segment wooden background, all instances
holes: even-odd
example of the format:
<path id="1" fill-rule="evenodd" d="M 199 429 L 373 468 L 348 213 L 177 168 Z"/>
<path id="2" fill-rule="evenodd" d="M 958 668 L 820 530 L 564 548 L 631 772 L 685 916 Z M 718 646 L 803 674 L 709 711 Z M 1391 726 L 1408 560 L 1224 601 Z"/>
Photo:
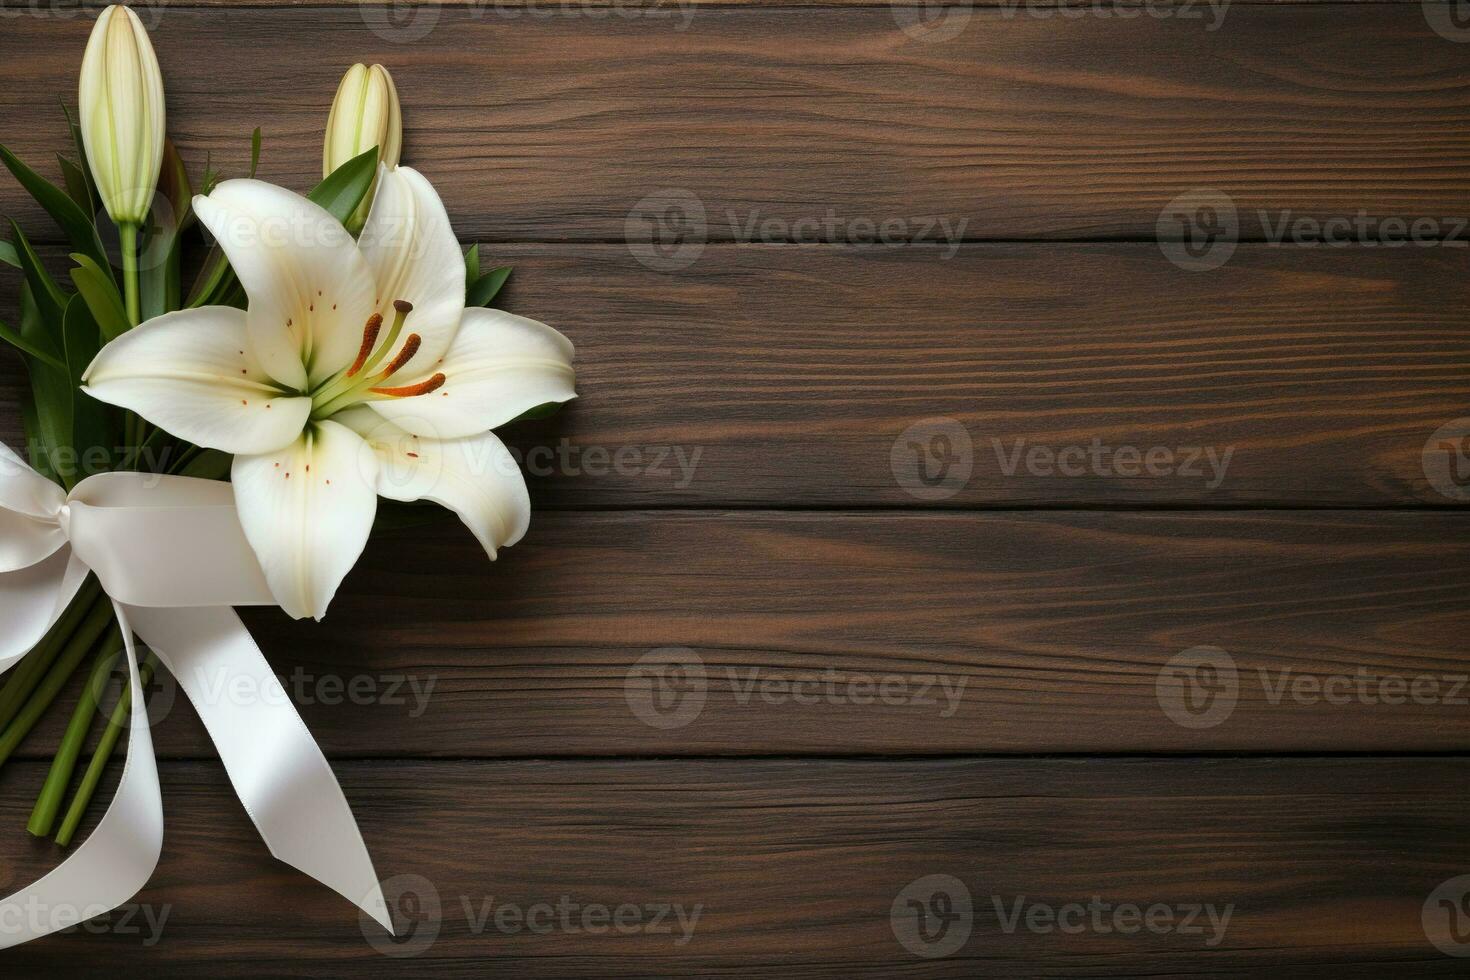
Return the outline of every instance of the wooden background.
<path id="1" fill-rule="evenodd" d="M 455 521 L 376 539 L 322 626 L 254 610 L 247 619 L 333 763 L 409 934 L 390 944 L 337 896 L 270 859 L 233 797 L 191 708 L 154 697 L 168 825 L 163 861 L 135 916 L 4 953 L 6 975 L 677 976 L 1452 976 L 1467 964 L 1430 944 L 1435 888 L 1470 871 L 1470 512 L 1434 472 L 1433 433 L 1470 413 L 1470 26 L 1440 3 L 911 6 L 861 0 L 656 4 L 514 0 L 417 8 L 229 1 L 140 5 L 166 72 L 170 132 L 191 164 L 244 169 L 251 127 L 265 130 L 262 176 L 304 190 L 318 175 L 321 132 L 339 74 L 354 59 L 391 66 L 405 107 L 405 158 L 437 183 L 461 238 L 516 270 L 501 305 L 556 325 L 577 343 L 580 399 L 556 418 L 509 433 L 538 467 L 532 533 L 491 566 Z M 2 5 L 0 139 L 44 171 L 64 143 L 54 92 L 70 101 L 91 15 L 67 4 Z M 1233 909 L 1224 934 L 1006 929 L 1017 900 L 1055 908 L 1092 901 Z M 0 885 L 29 882 L 61 856 L 23 828 L 61 724 L 56 718 L 0 776 Z M 1009 469 L 1013 447 L 1084 447 L 1230 451 L 1224 476 Z M 1200 189 L 1229 197 L 1240 243 L 1217 270 L 1184 269 L 1155 238 L 1172 199 Z M 944 957 L 901 944 L 891 909 L 929 875 L 957 878 L 974 901 L 967 939 Z M 970 471 L 929 500 L 891 456 L 909 426 L 940 420 L 971 437 Z M 1282 219 L 1356 217 L 1432 221 L 1423 245 L 1315 247 L 1271 240 Z M 1236 666 L 1234 709 L 1178 721 L 1179 653 L 1205 646 Z M 640 909 L 627 932 L 497 927 L 494 909 L 559 903 Z M 649 261 L 639 218 L 668 200 L 699 202 L 680 269 Z M 0 439 L 18 441 L 19 363 L 0 358 Z M 38 211 L 6 182 L 0 210 L 39 232 Z M 1319 696 L 1343 677 L 1409 697 Z M 650 921 L 661 904 L 699 915 L 690 934 Z M 889 246 L 853 241 L 888 220 L 902 223 Z M 13 318 L 17 281 L 4 276 L 0 317 Z"/>

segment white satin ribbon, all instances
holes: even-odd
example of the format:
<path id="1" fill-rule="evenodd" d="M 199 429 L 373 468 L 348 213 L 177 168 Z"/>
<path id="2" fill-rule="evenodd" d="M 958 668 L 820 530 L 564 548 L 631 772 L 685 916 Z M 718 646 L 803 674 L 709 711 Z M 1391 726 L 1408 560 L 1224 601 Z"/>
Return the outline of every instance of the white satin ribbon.
<path id="1" fill-rule="evenodd" d="M 109 911 L 133 897 L 150 879 L 161 853 L 163 822 L 161 793 L 134 646 L 134 633 L 150 646 L 192 700 L 215 743 L 235 791 L 273 855 L 339 892 L 392 932 L 392 923 L 359 829 L 329 765 L 286 697 L 228 698 L 234 678 L 248 678 L 247 690 L 270 692 L 280 684 L 231 606 L 275 604 L 241 527 L 229 485 L 214 481 L 123 472 L 91 476 L 67 495 L 0 443 L 0 663 L 1 673 L 28 653 L 58 620 L 92 571 L 111 600 L 123 632 L 133 705 L 126 762 L 117 792 L 97 828 L 63 863 L 32 885 L 0 901 L 0 950 Z"/>

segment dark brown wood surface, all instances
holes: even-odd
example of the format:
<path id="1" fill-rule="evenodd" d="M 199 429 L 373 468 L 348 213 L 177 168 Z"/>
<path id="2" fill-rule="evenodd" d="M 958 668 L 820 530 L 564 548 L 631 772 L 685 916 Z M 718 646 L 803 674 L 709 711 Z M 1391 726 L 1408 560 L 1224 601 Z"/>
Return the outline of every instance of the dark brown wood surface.
<path id="1" fill-rule="evenodd" d="M 303 190 L 317 179 L 322 124 L 341 69 L 354 60 L 389 64 L 405 104 L 407 157 L 440 187 L 459 235 L 516 270 L 501 304 L 556 325 L 577 343 L 580 399 L 554 419 L 511 428 L 538 508 L 529 537 L 491 566 L 453 519 L 376 538 L 323 625 L 250 609 L 244 616 L 338 773 L 409 936 L 390 947 L 345 901 L 270 858 L 232 795 L 196 716 L 165 677 L 152 698 L 169 828 L 163 863 L 131 914 L 0 955 L 4 976 L 1227 976 L 1463 976 L 1465 959 L 1436 949 L 1429 932 L 1453 921 L 1436 888 L 1469 873 L 1470 493 L 1444 478 L 1438 430 L 1469 415 L 1470 47 L 1435 33 L 1450 4 L 1244 3 L 1127 17 L 1098 4 L 946 6 L 881 2 L 447 3 L 413 11 L 372 4 L 210 0 L 144 10 L 167 75 L 171 133 L 190 162 L 243 171 L 252 127 L 264 128 L 263 176 Z M 0 11 L 0 139 L 49 174 L 90 18 L 64 6 Z M 23 830 L 66 712 L 55 712 L 0 773 L 0 890 L 32 881 L 62 856 Z M 1218 269 L 1190 270 L 1160 213 L 1195 190 L 1226 196 L 1240 245 Z M 1204 913 L 1198 931 L 1045 928 L 1044 912 L 1093 903 L 1231 909 L 1218 942 Z M 1357 218 L 1430 222 L 1421 245 L 1306 246 L 1271 239 L 1282 221 Z M 974 907 L 954 950 L 902 941 L 908 898 L 934 911 L 933 874 L 958 880 Z M 636 906 L 641 923 L 625 929 L 497 927 L 497 908 Z M 686 206 L 677 262 L 643 245 L 640 209 L 674 197 Z M 914 464 L 958 431 L 971 443 L 937 489 L 916 479 Z M 34 207 L 5 180 L 0 208 L 34 232 L 50 262 L 65 256 Z M 0 440 L 17 441 L 21 368 L 0 353 Z M 889 245 L 856 244 L 854 223 L 896 221 Z M 0 319 L 13 322 L 17 277 L 0 266 Z M 958 28 L 948 40 L 900 29 L 917 18 Z M 1018 901 L 1044 918 L 1005 925 Z"/>
<path id="2" fill-rule="evenodd" d="M 792 760 L 341 762 L 336 768 L 392 895 L 404 890 L 416 910 L 390 958 L 370 944 L 381 931 L 360 925 L 349 903 L 270 859 L 214 765 L 175 762 L 162 768 L 170 834 L 160 870 L 131 913 L 115 912 L 107 932 L 53 937 L 8 953 L 7 967 L 37 976 L 65 962 L 68 975 L 133 975 L 652 976 L 762 973 L 804 977 L 1114 976 L 1273 973 L 1308 977 L 1463 976 L 1463 963 L 1426 949 L 1420 918 L 1425 894 L 1470 863 L 1462 818 L 1465 760 L 1385 758 L 1349 760 L 890 760 L 809 762 Z M 890 907 L 911 882 L 937 873 L 959 880 L 971 897 L 973 924 L 966 943 L 951 957 L 923 959 L 898 946 L 890 926 Z M 1178 908 L 1177 931 L 1042 933 L 1007 926 L 1019 900 L 1024 906 L 1106 903 Z M 583 929 L 588 907 L 630 906 L 624 932 Z M 45 869 L 50 850 L 11 847 L 13 881 Z M 14 795 L 19 769 L 0 778 L 0 816 L 13 823 L 26 816 Z M 1184 924 L 1194 906 L 1212 906 L 1220 935 L 1205 912 Z"/>
<path id="3" fill-rule="evenodd" d="M 647 512 L 542 514 L 527 541 L 491 564 L 478 560 L 474 539 L 452 519 L 427 531 L 395 532 L 372 545 L 324 624 L 293 623 L 276 611 L 248 610 L 247 619 L 324 748 L 334 757 L 539 755 L 570 756 L 1055 752 L 1455 750 L 1470 740 L 1470 680 L 1462 639 L 1470 625 L 1470 513 L 1260 512 L 1223 513 L 810 514 Z M 1181 728 L 1171 714 L 1170 661 L 1199 646 L 1222 649 L 1237 670 L 1235 709 L 1208 728 Z M 208 756 L 208 742 L 182 697 L 169 687 L 159 708 L 159 752 L 176 758 Z M 688 714 L 668 708 L 669 728 L 647 723 L 660 682 Z M 667 647 L 675 675 L 647 658 Z M 39 735 L 26 750 L 44 755 L 54 740 Z"/>
<path id="4" fill-rule="evenodd" d="M 1432 433 L 1470 407 L 1470 254 L 1456 249 L 1321 249 L 1243 246 L 1226 266 L 1208 273 L 1180 270 L 1153 244 L 1071 245 L 965 245 L 947 260 L 937 247 L 713 245 L 677 276 L 649 269 L 623 246 L 487 245 L 487 261 L 513 265 L 506 307 L 557 325 L 579 346 L 579 399 L 552 422 L 508 430 L 530 466 L 540 507 L 681 507 L 1121 505 L 1463 506 L 1427 482 L 1423 457 Z M 943 499 L 917 498 L 893 470 L 892 449 L 910 425 L 951 419 L 972 437 L 971 474 Z M 1026 466 L 1026 454 L 1094 445 L 1109 453 L 1080 472 Z M 0 439 L 18 439 L 20 374 L 0 375 Z M 1169 466 L 1117 468 L 1112 457 L 1119 447 L 1166 451 Z M 18 273 L 0 267 L 0 284 L 18 284 Z"/>
<path id="5" fill-rule="evenodd" d="M 322 126 L 344 61 L 385 62 L 393 68 L 407 115 L 404 151 L 437 182 L 463 236 L 496 241 L 622 241 L 630 210 L 648 195 L 679 188 L 702 201 L 710 240 L 766 240 L 762 222 L 823 221 L 829 208 L 842 221 L 946 219 L 967 238 L 1153 237 L 1162 207 L 1181 193 L 1210 187 L 1233 197 L 1246 239 L 1264 235 L 1259 210 L 1311 215 L 1467 216 L 1470 174 L 1470 47 L 1435 35 L 1418 4 L 1228 7 L 1221 22 L 1200 5 L 1197 18 L 1040 17 L 978 9 L 957 36 L 939 42 L 906 35 L 891 8 L 662 8 L 668 17 L 591 17 L 575 2 L 564 15 L 508 16 L 488 1 L 473 9 L 435 9 L 418 19 L 372 21 L 377 7 L 216 11 L 168 5 L 152 31 L 168 79 L 170 129 L 183 151 L 243 170 L 253 126 L 267 134 L 261 175 L 300 187 L 318 180 Z M 51 149 L 57 114 L 53 91 L 73 92 L 86 17 L 21 17 L 6 21 L 6 72 L 27 82 L 0 90 L 8 141 L 23 155 Z M 0 212 L 35 215 L 8 183 L 0 192 Z"/>

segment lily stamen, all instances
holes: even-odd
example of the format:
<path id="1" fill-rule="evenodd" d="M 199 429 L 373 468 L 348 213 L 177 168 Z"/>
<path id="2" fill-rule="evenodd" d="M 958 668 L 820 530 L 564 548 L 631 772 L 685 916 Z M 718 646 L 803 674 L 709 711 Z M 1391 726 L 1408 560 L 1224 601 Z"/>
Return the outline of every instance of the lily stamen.
<path id="1" fill-rule="evenodd" d="M 375 387 L 368 389 L 371 393 L 387 397 L 402 398 L 413 397 L 430 393 L 442 387 L 448 381 L 444 373 L 437 373 L 430 378 L 423 382 L 414 385 L 402 387 Z"/>
<path id="2" fill-rule="evenodd" d="M 422 338 L 417 334 L 410 334 L 405 342 L 404 347 L 382 372 L 379 376 L 379 380 L 386 380 L 403 368 L 417 353 L 422 342 Z"/>
<path id="3" fill-rule="evenodd" d="M 361 346 L 358 356 L 345 375 L 346 378 L 352 378 L 363 368 L 372 352 L 379 335 L 382 324 L 382 314 L 374 313 L 366 322 Z"/>

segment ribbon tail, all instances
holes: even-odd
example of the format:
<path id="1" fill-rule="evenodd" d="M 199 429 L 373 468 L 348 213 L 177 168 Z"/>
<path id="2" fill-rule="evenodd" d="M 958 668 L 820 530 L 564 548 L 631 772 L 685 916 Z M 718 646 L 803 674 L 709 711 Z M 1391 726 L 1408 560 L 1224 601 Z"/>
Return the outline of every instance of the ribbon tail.
<path id="1" fill-rule="evenodd" d="M 163 831 L 162 799 L 132 634 L 123 607 L 114 604 L 125 645 L 133 706 L 126 760 L 117 792 L 96 829 L 65 861 L 32 885 L 0 900 L 0 950 L 71 927 L 114 909 L 136 895 L 154 873 L 161 851 Z"/>
<path id="2" fill-rule="evenodd" d="M 329 765 L 241 620 L 229 607 L 147 608 L 128 606 L 128 613 L 142 638 L 166 666 L 193 703 L 216 746 L 239 799 L 274 856 L 342 894 L 392 933 L 393 927 L 372 862 L 351 810 Z M 277 693 L 243 699 L 228 695 L 238 678 L 249 678 L 246 690 Z"/>

